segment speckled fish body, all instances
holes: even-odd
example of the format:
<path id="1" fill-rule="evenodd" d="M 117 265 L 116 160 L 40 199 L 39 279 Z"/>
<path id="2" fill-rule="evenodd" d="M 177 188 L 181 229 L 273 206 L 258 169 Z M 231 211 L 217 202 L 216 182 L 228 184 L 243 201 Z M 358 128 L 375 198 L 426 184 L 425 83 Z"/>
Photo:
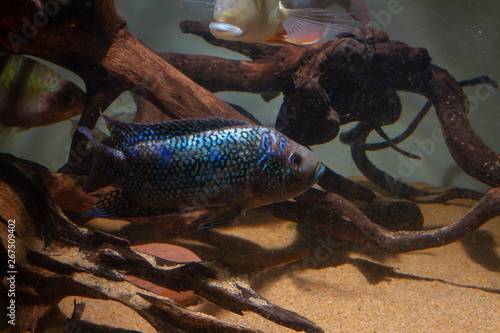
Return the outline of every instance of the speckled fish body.
<path id="1" fill-rule="evenodd" d="M 70 118 L 79 114 L 83 111 L 87 95 L 76 85 L 42 64 L 27 57 L 0 53 L 0 123 L 7 126 L 20 127 L 30 127 L 50 125 Z"/>
<path id="2" fill-rule="evenodd" d="M 93 189 L 109 183 L 117 184 L 123 191 L 123 197 L 131 204 L 149 208 L 142 214 L 138 208 L 137 213 L 121 212 L 119 207 L 103 207 L 102 202 L 88 212 L 87 216 L 100 216 L 146 215 L 155 210 L 160 213 L 164 210 L 223 206 L 234 207 L 237 216 L 243 210 L 295 197 L 311 187 L 323 173 L 324 167 L 314 153 L 272 129 L 260 126 L 253 126 L 241 121 L 216 118 L 178 121 L 147 125 L 122 123 L 105 116 L 105 118 L 117 148 L 109 148 L 94 140 L 87 128 L 78 128 L 91 140 L 94 147 L 94 161 L 90 176 L 94 183 Z M 108 201 L 107 206 L 117 205 Z"/>

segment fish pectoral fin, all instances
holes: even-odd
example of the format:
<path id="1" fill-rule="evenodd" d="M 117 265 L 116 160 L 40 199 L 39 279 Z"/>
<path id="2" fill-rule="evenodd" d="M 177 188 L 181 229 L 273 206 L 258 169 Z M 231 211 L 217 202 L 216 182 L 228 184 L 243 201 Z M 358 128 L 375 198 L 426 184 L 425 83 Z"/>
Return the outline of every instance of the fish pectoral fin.
<path id="1" fill-rule="evenodd" d="M 282 23 L 287 35 L 285 38 L 286 42 L 297 44 L 311 44 L 316 42 L 329 32 L 333 32 L 338 35 L 340 33 L 350 30 L 350 26 L 360 24 L 352 20 L 343 20 L 338 18 L 344 16 L 349 16 L 350 14 L 333 11 L 329 10 L 309 8 L 304 9 L 286 9 L 286 11 L 288 18 Z"/>
<path id="2" fill-rule="evenodd" d="M 98 202 L 86 212 L 80 216 L 90 218 L 102 217 L 107 218 L 122 218 L 141 217 L 156 216 L 170 214 L 178 211 L 174 209 L 147 207 L 138 204 L 132 201 L 123 195 L 122 191 L 118 190 L 114 190 L 109 192 Z"/>
<path id="3" fill-rule="evenodd" d="M 192 226 L 197 227 L 198 230 L 202 229 L 206 229 L 223 226 L 227 226 L 233 222 L 236 218 L 240 216 L 243 211 L 242 207 L 232 206 L 214 206 L 212 207 L 207 207 L 208 212 L 204 213 L 197 219 L 192 223 Z"/>
<path id="4" fill-rule="evenodd" d="M 243 32 L 242 29 L 234 25 L 228 23 L 220 22 L 211 22 L 209 26 L 211 32 L 215 37 L 225 39 L 231 38 L 235 38 L 241 36 Z"/>

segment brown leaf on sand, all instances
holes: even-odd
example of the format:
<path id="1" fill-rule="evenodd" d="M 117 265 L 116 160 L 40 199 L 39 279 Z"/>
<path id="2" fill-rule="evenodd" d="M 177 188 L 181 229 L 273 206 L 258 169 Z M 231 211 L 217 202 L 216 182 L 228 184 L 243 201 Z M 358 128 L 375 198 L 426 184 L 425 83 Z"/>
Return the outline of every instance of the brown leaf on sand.
<path id="1" fill-rule="evenodd" d="M 137 251 L 153 255 L 166 260 L 182 263 L 191 262 L 200 262 L 201 260 L 198 256 L 191 251 L 183 247 L 171 244 L 155 243 L 149 243 L 135 246 L 131 246 L 131 248 Z M 148 281 L 129 275 L 124 275 L 126 280 L 140 287 L 169 298 L 180 304 L 190 304 L 199 298 L 191 291 L 185 291 L 177 292 L 173 290 L 162 287 Z"/>

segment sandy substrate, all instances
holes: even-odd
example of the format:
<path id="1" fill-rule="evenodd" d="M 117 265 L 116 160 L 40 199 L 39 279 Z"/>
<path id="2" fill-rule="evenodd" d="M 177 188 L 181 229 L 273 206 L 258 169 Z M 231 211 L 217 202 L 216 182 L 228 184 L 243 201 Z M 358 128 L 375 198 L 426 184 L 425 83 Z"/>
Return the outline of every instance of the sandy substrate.
<path id="1" fill-rule="evenodd" d="M 235 241 L 233 236 L 244 238 L 238 251 L 245 253 L 258 249 L 278 249 L 293 247 L 298 251 L 306 249 L 311 254 L 308 258 L 273 269 L 259 275 L 252 281 L 252 287 L 269 301 L 307 317 L 328 332 L 500 332 L 500 237 L 500 218 L 493 219 L 467 238 L 444 247 L 396 255 L 386 255 L 346 242 L 336 240 L 316 231 L 299 231 L 286 221 L 255 221 L 263 218 L 255 213 L 242 218 L 234 226 L 218 231 Z M 85 300 L 86 308 L 82 319 L 147 332 L 154 332 L 153 328 L 142 318 L 118 303 L 112 302 Z M 224 321 L 267 332 L 294 332 L 252 313 L 247 313 L 243 316 L 235 315 L 206 302 L 190 308 L 213 315 Z M 433 228 L 448 224 L 463 216 L 471 207 L 471 202 L 463 201 L 457 205 L 425 204 L 420 206 L 425 221 L 424 228 Z M 61 301 L 60 308 L 65 315 L 70 316 L 73 309 L 73 297 Z"/>

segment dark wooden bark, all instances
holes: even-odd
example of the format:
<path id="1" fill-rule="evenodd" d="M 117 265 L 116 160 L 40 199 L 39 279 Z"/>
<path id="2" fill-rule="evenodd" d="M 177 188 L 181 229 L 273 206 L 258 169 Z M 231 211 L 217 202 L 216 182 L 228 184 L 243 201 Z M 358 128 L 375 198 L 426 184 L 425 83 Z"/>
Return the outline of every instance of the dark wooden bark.
<path id="1" fill-rule="evenodd" d="M 392 232 L 374 223 L 358 208 L 350 202 L 334 193 L 327 193 L 313 189 L 296 198 L 300 203 L 290 202 L 277 203 L 257 209 L 259 211 L 280 218 L 290 220 L 316 228 L 340 238 L 354 242 L 385 253 L 399 253 L 446 245 L 470 234 L 491 218 L 500 215 L 500 189 L 496 188 L 491 190 L 461 219 L 443 228 L 425 231 L 400 231 Z"/>
<path id="2" fill-rule="evenodd" d="M 282 91 L 285 97 L 277 122 L 276 127 L 292 138 L 304 144 L 320 144 L 334 139 L 339 131 L 339 126 L 349 120 L 363 121 L 380 126 L 392 123 L 400 117 L 398 108 L 390 109 L 390 99 L 383 99 L 374 104 L 374 97 L 396 90 L 406 91 L 424 95 L 434 104 L 448 148 L 458 165 L 471 176 L 493 187 L 500 185 L 500 156 L 486 145 L 474 131 L 467 120 L 469 104 L 460 84 L 445 70 L 433 65 L 426 49 L 410 47 L 403 43 L 389 40 L 385 33 L 363 28 L 355 35 L 335 41 L 319 43 L 308 47 L 289 46 L 278 49 L 263 44 L 261 51 L 255 50 L 258 46 L 217 40 L 210 36 L 207 27 L 197 22 L 186 21 L 181 24 L 183 31 L 199 35 L 209 42 L 249 56 L 253 61 L 238 61 L 200 56 L 162 54 L 163 58 L 197 82 L 212 91 L 230 90 L 260 93 L 268 91 Z"/>

